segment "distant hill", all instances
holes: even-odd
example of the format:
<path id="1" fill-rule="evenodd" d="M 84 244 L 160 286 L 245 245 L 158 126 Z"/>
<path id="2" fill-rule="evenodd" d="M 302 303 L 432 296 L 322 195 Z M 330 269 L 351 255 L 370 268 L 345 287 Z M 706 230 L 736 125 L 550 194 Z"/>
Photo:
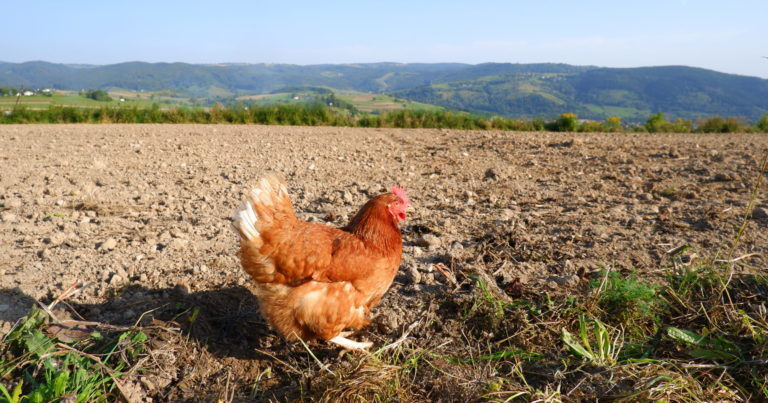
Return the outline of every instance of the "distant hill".
<path id="1" fill-rule="evenodd" d="M 73 89 L 124 89 L 138 91 L 172 90 L 185 96 L 223 100 L 250 95 L 271 93 L 288 87 L 321 87 L 333 90 L 388 94 L 398 98 L 469 112 L 510 117 L 553 117 L 566 112 L 575 112 L 582 118 L 599 119 L 619 115 L 627 121 L 643 121 L 654 112 L 663 112 L 670 118 L 681 117 L 687 119 L 715 115 L 744 117 L 753 121 L 768 112 L 768 80 L 722 73 L 703 69 L 680 66 L 651 67 L 618 69 L 560 64 L 525 64 L 491 63 L 475 65 L 452 63 L 417 64 L 383 63 L 298 66 L 283 64 L 203 64 L 131 62 L 101 66 L 56 64 L 44 62 L 0 63 L 0 87 L 11 87 Z"/>

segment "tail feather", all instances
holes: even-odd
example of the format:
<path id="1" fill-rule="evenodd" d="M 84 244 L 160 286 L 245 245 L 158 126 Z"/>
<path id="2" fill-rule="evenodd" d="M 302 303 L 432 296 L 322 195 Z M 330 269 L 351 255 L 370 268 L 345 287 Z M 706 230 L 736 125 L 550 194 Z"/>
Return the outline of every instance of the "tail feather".
<path id="1" fill-rule="evenodd" d="M 242 202 L 234 214 L 234 225 L 243 239 L 250 239 L 258 237 L 259 233 L 255 226 L 258 219 L 251 203 L 249 202 Z"/>
<path id="2" fill-rule="evenodd" d="M 236 209 L 233 219 L 235 228 L 243 240 L 255 242 L 260 244 L 260 236 L 271 227 L 276 220 L 296 219 L 285 183 L 275 175 L 270 175 L 259 180 L 258 184 L 252 189 L 244 202 Z"/>

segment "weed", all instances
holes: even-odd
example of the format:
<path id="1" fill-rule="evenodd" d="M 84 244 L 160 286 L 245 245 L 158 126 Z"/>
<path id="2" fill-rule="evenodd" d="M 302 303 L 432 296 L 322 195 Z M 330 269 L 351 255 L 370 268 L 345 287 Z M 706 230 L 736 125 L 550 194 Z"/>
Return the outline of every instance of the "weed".
<path id="1" fill-rule="evenodd" d="M 0 391 L 6 401 L 45 402 L 63 400 L 70 400 L 79 402 L 112 400 L 117 397 L 116 390 L 120 388 L 119 379 L 126 374 L 131 362 L 135 362 L 143 352 L 147 337 L 142 331 L 126 331 L 114 337 L 104 337 L 100 332 L 84 333 L 80 331 L 80 337 L 68 342 L 64 342 L 49 332 L 49 317 L 44 311 L 34 307 L 26 317 L 19 321 L 0 343 L 0 377 L 17 380 L 11 395 L 3 385 Z"/>
<path id="2" fill-rule="evenodd" d="M 65 218 L 67 217 L 63 214 L 53 212 L 55 213 L 50 213 L 46 214 L 43 218 L 43 221 L 49 221 L 53 219 L 54 217 L 61 218 Z"/>
<path id="3" fill-rule="evenodd" d="M 678 192 L 676 188 L 674 187 L 667 187 L 659 192 L 659 195 L 666 198 L 674 200 L 677 198 L 677 194 Z"/>
<path id="4" fill-rule="evenodd" d="M 579 331 L 580 341 L 566 329 L 562 327 L 562 340 L 573 352 L 595 366 L 606 367 L 610 367 L 615 366 L 618 362 L 618 356 L 623 344 L 623 331 L 619 330 L 609 331 L 603 323 L 596 319 L 589 319 L 582 315 L 578 319 L 579 325 Z M 591 333 L 588 324 L 590 321 L 592 324 Z"/>
<path id="5" fill-rule="evenodd" d="M 473 300 L 472 305 L 464 309 L 464 316 L 470 323 L 483 330 L 491 330 L 497 327 L 505 316 L 505 309 L 509 305 L 493 295 L 485 281 L 477 276 L 473 276 L 477 285 Z"/>
<path id="6" fill-rule="evenodd" d="M 601 277 L 592 281 L 590 285 L 595 288 L 599 307 L 606 312 L 611 321 L 630 329 L 630 335 L 640 337 L 645 335 L 652 334 L 660 321 L 659 315 L 664 305 L 657 295 L 658 287 L 638 280 L 635 273 L 631 273 L 625 276 L 618 272 L 604 272 Z"/>

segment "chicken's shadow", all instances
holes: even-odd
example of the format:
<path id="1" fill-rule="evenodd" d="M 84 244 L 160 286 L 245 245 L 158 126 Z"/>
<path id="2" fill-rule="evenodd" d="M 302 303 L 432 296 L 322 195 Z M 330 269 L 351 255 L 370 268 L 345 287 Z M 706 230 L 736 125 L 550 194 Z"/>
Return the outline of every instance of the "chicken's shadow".
<path id="1" fill-rule="evenodd" d="M 95 304 L 70 303 L 58 305 L 65 305 L 73 318 L 117 326 L 163 326 L 180 329 L 182 333 L 206 348 L 213 356 L 251 359 L 261 356 L 255 349 L 268 349 L 285 343 L 278 335 L 271 331 L 259 311 L 257 299 L 247 287 L 233 286 L 196 292 L 189 292 L 182 287 L 152 289 L 139 285 L 129 285 L 117 290 L 106 302 Z"/>

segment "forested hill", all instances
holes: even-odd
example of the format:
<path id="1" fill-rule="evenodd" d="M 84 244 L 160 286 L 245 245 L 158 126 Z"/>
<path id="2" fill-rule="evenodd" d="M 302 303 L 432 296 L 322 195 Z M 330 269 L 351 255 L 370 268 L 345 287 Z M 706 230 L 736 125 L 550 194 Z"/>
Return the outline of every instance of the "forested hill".
<path id="1" fill-rule="evenodd" d="M 469 112 L 510 117 L 552 117 L 565 112 L 575 112 L 582 118 L 603 119 L 608 116 L 619 116 L 628 121 L 644 121 L 651 113 L 662 112 L 671 117 L 694 119 L 701 116 L 741 116 L 753 121 L 768 111 L 768 80 L 722 73 L 703 69 L 681 66 L 630 68 L 605 68 L 559 64 L 525 64 L 491 63 L 475 65 L 452 63 L 417 64 L 384 63 L 325 65 L 249 64 L 220 64 L 214 65 L 132 62 L 100 66 L 55 64 L 44 62 L 0 63 L 0 87 L 75 89 L 123 89 L 141 91 L 173 90 L 180 94 L 201 98 L 212 97 L 223 99 L 240 95 L 269 93 L 288 87 L 325 87 L 333 90 L 392 94 L 398 97 Z"/>

